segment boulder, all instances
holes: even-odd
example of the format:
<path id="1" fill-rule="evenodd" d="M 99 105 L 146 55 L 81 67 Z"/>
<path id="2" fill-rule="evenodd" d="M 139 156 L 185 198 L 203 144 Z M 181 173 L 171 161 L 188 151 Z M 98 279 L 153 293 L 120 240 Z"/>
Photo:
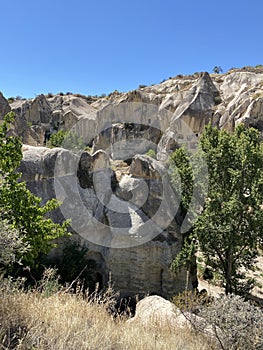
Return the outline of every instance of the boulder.
<path id="1" fill-rule="evenodd" d="M 152 327 L 176 329 L 177 328 L 192 328 L 191 322 L 189 320 L 194 316 L 187 312 L 183 313 L 171 302 L 157 295 L 152 295 L 154 296 L 149 296 L 139 301 L 136 305 L 136 311 L 135 316 L 126 322 L 132 325 L 136 324 L 151 328 Z"/>
<path id="2" fill-rule="evenodd" d="M 151 295 L 153 296 L 148 296 L 139 301 L 136 305 L 136 309 L 135 316 L 126 321 L 130 325 L 133 327 L 135 325 L 142 326 L 147 328 L 168 329 L 172 331 L 178 329 L 185 329 L 202 332 L 209 340 L 218 341 L 218 334 L 222 340 L 223 335 L 220 329 L 212 325 L 208 324 L 206 320 L 196 314 L 186 311 L 182 312 L 171 302 L 157 295 Z"/>
<path id="3" fill-rule="evenodd" d="M 160 162 L 154 159 L 149 156 L 143 155 L 135 155 L 132 160 L 132 162 L 130 168 L 130 173 L 132 176 L 141 178 L 154 180 L 155 179 L 161 179 L 167 172 L 167 170 L 164 165 Z"/>

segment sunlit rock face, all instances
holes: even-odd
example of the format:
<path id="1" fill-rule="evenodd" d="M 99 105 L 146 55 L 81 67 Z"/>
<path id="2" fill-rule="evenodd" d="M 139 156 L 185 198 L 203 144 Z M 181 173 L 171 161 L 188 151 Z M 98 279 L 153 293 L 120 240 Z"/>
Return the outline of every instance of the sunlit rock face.
<path id="1" fill-rule="evenodd" d="M 96 262 L 98 281 L 105 286 L 110 279 L 114 286 L 124 296 L 149 293 L 169 297 L 185 289 L 196 286 L 196 273 L 195 268 L 188 274 L 183 270 L 175 276 L 170 270 L 171 262 L 181 249 L 182 239 L 178 209 L 180 198 L 173 190 L 170 183 L 166 163 L 170 154 L 183 144 L 194 150 L 200 135 L 210 121 L 212 125 L 232 131 L 239 123 L 243 123 L 248 127 L 255 127 L 263 134 L 263 69 L 234 69 L 224 74 L 195 73 L 194 75 L 173 77 L 160 83 L 125 93 L 115 92 L 103 98 L 94 98 L 71 94 L 41 95 L 29 100 L 16 100 L 11 104 L 0 94 L 0 118 L 12 109 L 16 114 L 16 119 L 11 131 L 23 139 L 23 158 L 20 169 L 29 189 L 45 202 L 51 198 L 56 198 L 62 203 L 59 209 L 50 214 L 55 221 L 60 222 L 67 218 L 71 218 L 72 237 L 88 248 L 88 257 Z M 55 134 L 58 130 L 69 131 L 81 140 L 84 146 L 82 150 L 59 148 L 50 149 L 45 147 L 49 135 Z"/>
<path id="2" fill-rule="evenodd" d="M 153 293 L 168 297 L 185 289 L 186 285 L 191 289 L 195 283 L 195 272 L 189 277 L 184 270 L 176 275 L 170 271 L 171 262 L 181 249 L 182 239 L 178 224 L 174 218 L 173 208 L 178 208 L 176 196 L 171 196 L 172 190 L 164 165 L 148 156 L 137 156 L 132 159 L 130 170 L 118 181 L 114 170 L 112 170 L 109 156 L 103 151 L 98 151 L 93 154 L 86 152 L 78 155 L 61 148 L 34 147 L 24 145 L 23 150 L 23 158 L 20 169 L 29 189 L 41 198 L 44 202 L 51 198 L 56 198 L 62 202 L 61 207 L 52 213 L 51 217 L 58 222 L 70 217 L 72 221 L 71 226 L 74 233 L 72 239 L 76 239 L 84 246 L 89 248 L 87 256 L 96 262 L 97 274 L 100 278 L 100 283 L 105 285 L 110 279 L 116 289 L 120 291 L 122 296 L 144 295 L 148 293 Z"/>
<path id="3" fill-rule="evenodd" d="M 3 118 L 7 113 L 11 111 L 11 108 L 8 102 L 1 92 L 0 93 L 0 120 L 3 119 Z"/>
<path id="4" fill-rule="evenodd" d="M 134 154 L 145 154 L 150 148 L 157 152 L 157 159 L 164 160 L 180 143 L 181 128 L 189 128 L 197 138 L 202 132 L 206 124 L 210 122 L 214 125 L 232 131 L 237 124 L 242 123 L 248 126 L 252 126 L 263 132 L 263 69 L 250 69 L 234 69 L 224 74 L 197 73 L 187 76 L 180 75 L 166 80 L 159 84 L 144 87 L 125 93 L 115 92 L 106 97 L 98 98 L 87 97 L 75 94 L 40 95 L 33 99 L 25 100 L 16 100 L 9 105 L 6 99 L 1 94 L 0 99 L 0 109 L 1 117 L 11 109 L 17 114 L 15 132 L 22 137 L 24 143 L 36 146 L 43 146 L 46 140 L 44 135 L 48 132 L 52 134 L 60 130 L 76 132 L 94 151 L 102 149 L 114 159 L 132 158 Z"/>

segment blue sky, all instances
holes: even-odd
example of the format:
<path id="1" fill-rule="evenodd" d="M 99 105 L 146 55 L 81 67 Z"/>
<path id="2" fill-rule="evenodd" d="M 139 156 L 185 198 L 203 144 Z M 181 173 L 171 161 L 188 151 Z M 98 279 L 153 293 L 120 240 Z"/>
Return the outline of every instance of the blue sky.
<path id="1" fill-rule="evenodd" d="M 164 79 L 179 74 L 189 74 L 199 71 L 211 71 L 215 65 L 220 65 L 225 72 L 232 67 L 263 64 L 263 0 L 241 0 L 213 2 L 207 0 L 193 1 L 161 0 L 105 1 L 73 0 L 47 0 L 43 1 L 31 0 L 1 1 L 0 12 L 1 47 L 0 64 L 0 89 L 6 97 L 14 96 L 33 97 L 41 93 L 73 92 L 88 95 L 108 93 L 114 90 L 125 91 L 136 89 L 139 84 L 148 84 L 158 83 Z"/>

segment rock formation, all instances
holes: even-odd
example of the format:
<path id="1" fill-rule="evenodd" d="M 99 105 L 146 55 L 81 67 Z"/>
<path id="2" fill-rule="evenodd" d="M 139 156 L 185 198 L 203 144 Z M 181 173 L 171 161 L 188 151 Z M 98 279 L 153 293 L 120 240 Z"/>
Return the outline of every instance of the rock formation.
<path id="1" fill-rule="evenodd" d="M 84 138 L 84 142 L 94 147 L 94 150 L 103 149 L 110 153 L 113 159 L 119 159 L 123 156 L 122 151 L 122 141 L 125 141 L 126 149 L 130 151 L 131 156 L 137 153 L 142 154 L 151 148 L 158 151 L 158 159 L 168 158 L 165 155 L 181 144 L 180 138 L 185 132 L 179 122 L 183 122 L 197 138 L 208 122 L 212 122 L 213 125 L 231 130 L 239 123 L 243 122 L 248 126 L 252 126 L 263 132 L 262 106 L 263 102 L 263 71 L 259 68 L 242 69 L 233 69 L 224 74 L 195 73 L 189 76 L 177 76 L 160 83 L 125 93 L 114 92 L 103 98 L 99 98 L 95 101 L 84 96 L 71 94 L 47 95 L 40 95 L 31 100 L 16 100 L 9 106 L 7 102 L 2 95 L 0 100 L 1 116 L 11 108 L 18 115 L 16 133 L 23 138 L 23 142 L 27 144 L 43 146 L 45 131 L 59 129 L 75 131 Z"/>
<path id="2" fill-rule="evenodd" d="M 182 238 L 176 217 L 180 198 L 176 198 L 170 184 L 165 163 L 170 153 L 184 143 L 190 150 L 194 150 L 199 136 L 208 122 L 218 127 L 232 131 L 236 125 L 242 122 L 248 127 L 252 126 L 260 130 L 263 137 L 263 69 L 234 69 L 224 74 L 196 73 L 190 76 L 177 76 L 157 84 L 125 93 L 115 92 L 103 98 L 91 99 L 84 96 L 71 94 L 41 95 L 29 100 L 16 100 L 9 105 L 6 99 L 0 93 L 0 117 L 12 109 L 17 116 L 13 129 L 14 133 L 22 137 L 24 145 L 23 152 L 24 156 L 20 169 L 29 189 L 45 201 L 54 197 L 58 198 L 62 203 L 61 207 L 50 215 L 57 221 L 61 221 L 65 218 L 71 218 L 73 237 L 89 248 L 88 256 L 96 262 L 101 283 L 106 284 L 110 277 L 115 287 L 123 296 L 148 293 L 153 293 L 169 297 L 182 290 L 187 286 L 196 285 L 194 270 L 189 277 L 184 270 L 176 276 L 172 274 L 169 268 L 173 258 L 181 248 Z M 70 131 L 78 135 L 92 151 L 78 154 L 66 149 L 60 148 L 49 149 L 44 146 L 47 133 L 54 133 L 58 130 Z M 156 153 L 157 160 L 145 155 L 149 150 Z"/>
<path id="3" fill-rule="evenodd" d="M 136 312 L 135 316 L 127 321 L 127 323 L 132 325 L 137 324 L 147 327 L 155 327 L 166 328 L 166 327 L 174 329 L 181 328 L 185 328 L 192 329 L 193 326 L 190 321 L 194 317 L 188 312 L 184 312 L 184 314 L 171 302 L 157 295 L 152 295 L 154 296 L 149 296 L 139 301 L 136 306 Z"/>
<path id="4" fill-rule="evenodd" d="M 172 191 L 163 164 L 146 156 L 137 156 L 133 159 L 129 174 L 122 177 L 121 182 L 117 181 L 114 172 L 110 167 L 110 160 L 104 151 L 98 151 L 92 155 L 86 152 L 77 155 L 67 150 L 60 148 L 49 149 L 44 147 L 23 146 L 23 158 L 20 169 L 23 175 L 22 180 L 26 181 L 29 189 L 45 201 L 54 197 L 58 198 L 62 203 L 61 207 L 51 214 L 54 221 L 59 221 L 66 217 L 71 217 L 72 221 L 71 226 L 74 233 L 74 238 L 89 249 L 87 257 L 95 261 L 97 265 L 97 273 L 101 278 L 101 283 L 106 284 L 110 278 L 115 288 L 119 290 L 122 296 L 144 295 L 148 293 L 157 293 L 164 296 L 169 297 L 183 290 L 188 283 L 189 289 L 195 281 L 195 273 L 188 282 L 184 271 L 175 276 L 169 269 L 171 262 L 180 249 L 182 240 L 171 208 L 178 208 L 177 200 L 171 196 Z"/>
<path id="5" fill-rule="evenodd" d="M 4 115 L 11 111 L 11 108 L 8 102 L 5 98 L 1 92 L 0 93 L 0 119 L 2 119 Z"/>

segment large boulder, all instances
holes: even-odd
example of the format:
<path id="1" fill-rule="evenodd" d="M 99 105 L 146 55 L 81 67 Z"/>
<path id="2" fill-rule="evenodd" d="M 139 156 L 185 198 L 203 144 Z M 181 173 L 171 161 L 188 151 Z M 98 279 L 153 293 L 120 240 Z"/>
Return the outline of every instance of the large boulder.
<path id="1" fill-rule="evenodd" d="M 187 312 L 183 313 L 171 302 L 157 295 L 152 295 L 154 296 L 149 296 L 139 301 L 136 305 L 136 311 L 135 316 L 127 321 L 128 323 L 132 325 L 136 324 L 145 326 L 150 328 L 153 327 L 158 327 L 158 329 L 165 328 L 175 329 L 178 328 L 187 328 L 191 329 L 193 324 L 188 320 L 194 316 Z"/>

